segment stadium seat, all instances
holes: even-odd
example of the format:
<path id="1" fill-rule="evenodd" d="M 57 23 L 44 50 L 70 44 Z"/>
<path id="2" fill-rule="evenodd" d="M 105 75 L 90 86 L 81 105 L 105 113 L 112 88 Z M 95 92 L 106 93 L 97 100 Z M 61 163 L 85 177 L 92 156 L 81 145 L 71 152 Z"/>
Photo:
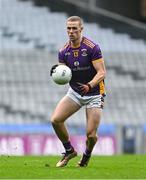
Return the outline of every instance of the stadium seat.
<path id="1" fill-rule="evenodd" d="M 53 110 L 59 99 L 65 94 L 68 86 L 58 86 L 52 82 L 52 80 L 49 75 L 49 71 L 52 65 L 57 63 L 57 52 L 67 40 L 67 36 L 65 30 L 65 23 L 67 16 L 65 13 L 53 12 L 44 7 L 35 7 L 31 1 L 5 0 L 0 0 L 1 5 L 0 8 L 0 87 L 0 124 L 10 124 L 14 123 L 19 124 L 31 124 L 32 122 L 38 124 L 49 122 L 50 117 Z M 140 39 L 132 39 L 128 34 L 122 33 L 117 33 L 111 28 L 104 28 L 96 23 L 85 23 L 85 27 L 84 34 L 100 44 L 105 60 L 107 68 L 107 77 L 105 81 L 106 82 L 107 94 L 104 112 L 102 119 L 102 123 L 129 124 L 143 124 L 145 120 L 146 114 L 145 94 L 146 90 L 146 44 L 144 40 Z M 85 125 L 86 119 L 82 108 L 77 114 L 70 118 L 67 124 L 72 125 Z"/>

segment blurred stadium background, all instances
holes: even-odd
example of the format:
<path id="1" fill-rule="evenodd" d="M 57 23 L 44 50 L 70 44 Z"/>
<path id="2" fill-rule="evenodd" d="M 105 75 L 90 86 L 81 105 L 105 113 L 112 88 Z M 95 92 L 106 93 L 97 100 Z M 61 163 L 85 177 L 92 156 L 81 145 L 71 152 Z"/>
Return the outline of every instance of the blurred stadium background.
<path id="1" fill-rule="evenodd" d="M 102 155 L 108 155 L 125 153 L 142 154 L 146 153 L 146 0 L 55 0 L 0 0 L 0 155 L 23 155 L 27 154 L 38 155 L 56 155 L 63 151 L 61 144 L 57 139 L 52 128 L 49 120 L 52 112 L 57 103 L 67 90 L 69 86 L 59 86 L 53 83 L 49 75 L 49 71 L 52 65 L 57 63 L 57 53 L 59 49 L 67 40 L 67 36 L 65 26 L 66 18 L 71 15 L 79 15 L 84 19 L 85 25 L 84 35 L 92 39 L 100 44 L 105 59 L 107 70 L 106 86 L 107 90 L 107 95 L 102 119 L 99 131 L 99 142 L 92 153 Z M 71 134 L 71 139 L 76 148 L 80 153 L 84 149 L 85 127 L 86 119 L 85 121 L 84 108 L 67 121 L 67 125 Z"/>

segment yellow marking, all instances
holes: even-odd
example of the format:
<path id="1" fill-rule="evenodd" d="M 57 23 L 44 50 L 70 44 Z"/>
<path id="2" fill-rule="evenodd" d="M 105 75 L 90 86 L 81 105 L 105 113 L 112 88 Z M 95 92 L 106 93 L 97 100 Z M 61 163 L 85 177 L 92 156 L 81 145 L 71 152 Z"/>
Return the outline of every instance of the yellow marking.
<path id="1" fill-rule="evenodd" d="M 92 60 L 92 63 L 99 62 L 103 62 L 105 60 L 103 58 L 99 58 L 99 59 Z"/>
<path id="2" fill-rule="evenodd" d="M 79 50 L 73 50 L 74 57 L 78 57 L 79 55 Z"/>
<path id="3" fill-rule="evenodd" d="M 103 81 L 102 80 L 99 84 L 100 94 L 104 94 L 105 92 L 105 86 Z"/>
<path id="4" fill-rule="evenodd" d="M 93 46 L 95 46 L 95 44 L 89 40 L 87 39 L 85 39 L 83 40 Z"/>
<path id="5" fill-rule="evenodd" d="M 83 43 L 90 47 L 92 49 L 95 47 L 90 44 L 84 41 L 83 42 Z"/>

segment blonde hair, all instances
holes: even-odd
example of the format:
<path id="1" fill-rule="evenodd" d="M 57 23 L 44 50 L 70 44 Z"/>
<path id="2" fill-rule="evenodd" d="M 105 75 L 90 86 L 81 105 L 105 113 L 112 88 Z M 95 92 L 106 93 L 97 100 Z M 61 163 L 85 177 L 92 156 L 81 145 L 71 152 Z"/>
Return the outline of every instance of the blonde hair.
<path id="1" fill-rule="evenodd" d="M 71 16 L 67 19 L 67 23 L 68 21 L 73 22 L 78 21 L 81 27 L 83 27 L 83 20 L 78 16 Z"/>

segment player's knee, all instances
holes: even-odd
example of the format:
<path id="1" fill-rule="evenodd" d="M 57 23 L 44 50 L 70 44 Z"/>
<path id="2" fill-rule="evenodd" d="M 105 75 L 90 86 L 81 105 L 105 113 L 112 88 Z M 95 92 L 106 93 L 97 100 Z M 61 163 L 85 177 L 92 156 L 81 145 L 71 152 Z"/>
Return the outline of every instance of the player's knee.
<path id="1" fill-rule="evenodd" d="M 58 124 L 60 122 L 59 118 L 58 118 L 54 116 L 52 116 L 51 119 L 51 123 L 54 124 Z"/>

